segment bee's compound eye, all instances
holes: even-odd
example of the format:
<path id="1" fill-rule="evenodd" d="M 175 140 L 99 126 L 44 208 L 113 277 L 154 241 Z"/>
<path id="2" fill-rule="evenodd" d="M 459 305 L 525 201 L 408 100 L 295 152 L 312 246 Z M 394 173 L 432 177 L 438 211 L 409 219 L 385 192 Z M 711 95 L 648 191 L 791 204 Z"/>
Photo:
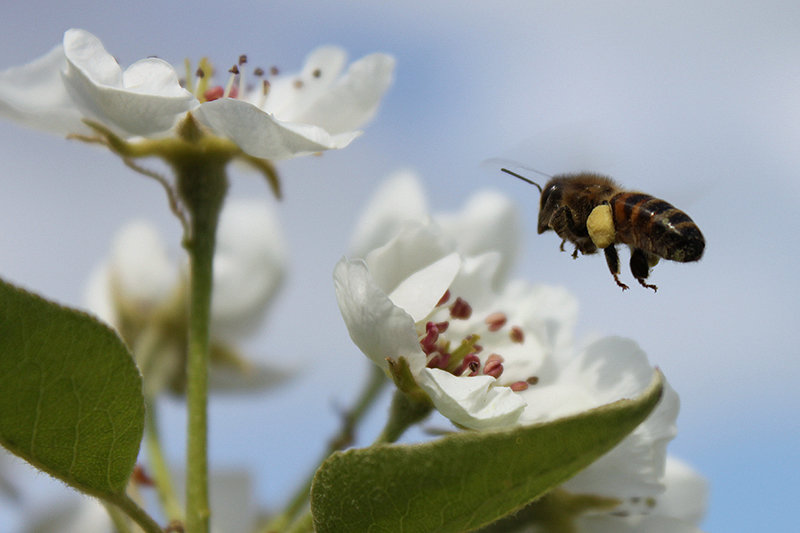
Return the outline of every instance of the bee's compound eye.
<path id="1" fill-rule="evenodd" d="M 556 184 L 551 184 L 545 188 L 542 194 L 540 204 L 542 206 L 546 205 L 550 198 L 557 191 L 558 187 Z"/>

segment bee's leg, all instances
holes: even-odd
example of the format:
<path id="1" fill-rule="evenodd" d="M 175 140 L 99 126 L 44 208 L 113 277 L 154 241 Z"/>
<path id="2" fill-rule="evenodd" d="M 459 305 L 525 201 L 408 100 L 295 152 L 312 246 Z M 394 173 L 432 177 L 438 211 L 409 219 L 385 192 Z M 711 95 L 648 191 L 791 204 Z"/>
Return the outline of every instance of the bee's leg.
<path id="1" fill-rule="evenodd" d="M 571 255 L 573 259 L 577 259 L 579 251 L 583 253 L 593 253 L 596 249 L 593 245 L 588 247 L 580 245 L 582 241 L 588 236 L 584 228 L 581 232 L 581 228 L 575 221 L 572 213 L 566 206 L 560 206 L 554 213 L 549 222 L 549 227 L 553 229 L 562 239 L 560 246 L 560 251 L 565 252 L 564 245 L 568 240 L 576 246 Z"/>
<path id="2" fill-rule="evenodd" d="M 637 248 L 633 248 L 631 253 L 630 264 L 630 268 L 633 275 L 642 286 L 646 288 L 650 288 L 657 292 L 657 286 L 650 284 L 646 284 L 645 279 L 649 276 L 650 264 L 647 255 L 642 249 Z"/>
<path id="3" fill-rule="evenodd" d="M 606 258 L 607 264 L 612 274 L 617 285 L 621 287 L 623 291 L 629 288 L 629 287 L 620 281 L 618 276 L 620 271 L 619 264 L 619 258 L 614 244 L 604 248 L 604 253 Z"/>

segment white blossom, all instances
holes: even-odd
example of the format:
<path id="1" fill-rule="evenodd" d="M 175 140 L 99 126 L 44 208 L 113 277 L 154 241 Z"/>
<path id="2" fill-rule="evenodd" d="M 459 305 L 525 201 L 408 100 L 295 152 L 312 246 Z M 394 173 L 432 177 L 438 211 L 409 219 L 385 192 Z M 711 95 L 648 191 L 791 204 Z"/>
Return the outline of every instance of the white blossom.
<path id="1" fill-rule="evenodd" d="M 365 223 L 358 226 L 354 249 L 364 250 L 364 243 L 379 243 L 394 232 L 387 242 L 366 253 L 363 258 L 342 259 L 334 270 L 335 294 L 352 340 L 374 363 L 389 371 L 387 359 L 405 358 L 418 385 L 427 393 L 437 410 L 459 426 L 479 430 L 496 429 L 546 422 L 640 395 L 651 383 L 655 371 L 635 341 L 617 337 L 603 338 L 583 347 L 573 339 L 578 303 L 566 290 L 518 281 L 506 282 L 497 273 L 504 251 L 517 245 L 508 241 L 498 250 L 481 249 L 501 240 L 508 218 L 505 210 L 490 207 L 498 202 L 485 195 L 468 203 L 468 218 L 431 216 L 412 210 L 409 217 L 397 205 L 382 211 L 380 205 L 389 205 L 390 194 L 378 193 L 378 204 L 369 207 L 364 218 L 378 222 L 372 235 Z M 586 494 L 619 501 L 612 513 L 629 515 L 650 513 L 651 508 L 644 504 L 662 495 L 667 444 L 675 435 L 679 401 L 673 389 L 665 382 L 663 397 L 649 417 L 613 449 L 560 487 L 569 493 Z M 420 197 L 407 176 L 395 177 L 384 191 L 409 191 L 408 198 Z M 483 224 L 469 225 L 480 217 Z"/>
<path id="2" fill-rule="evenodd" d="M 221 214 L 214 263 L 214 280 L 211 311 L 212 365 L 211 382 L 223 388 L 237 387 L 249 382 L 254 386 L 263 385 L 268 376 L 249 362 L 238 357 L 237 344 L 260 324 L 284 277 L 287 259 L 287 248 L 275 214 L 260 201 L 233 200 L 227 203 Z M 88 307 L 101 318 L 118 329 L 135 350 L 154 331 L 163 337 L 162 329 L 168 332 L 186 321 L 186 295 L 188 279 L 185 264 L 172 257 L 156 228 L 146 221 L 134 221 L 122 228 L 116 236 L 110 256 L 91 276 L 86 295 Z M 176 353 L 173 357 L 160 357 L 153 372 L 167 379 L 180 370 L 184 348 L 183 332 L 177 329 L 164 350 Z M 139 359 L 140 367 L 148 367 Z M 223 359 L 215 361 L 215 354 Z"/>
<path id="3" fill-rule="evenodd" d="M 32 63 L 0 72 L 0 114 L 25 125 L 59 134 L 92 133 L 83 120 L 90 119 L 126 139 L 170 136 L 176 124 L 191 112 L 217 136 L 230 139 L 245 153 L 256 158 L 279 159 L 345 147 L 360 134 L 359 128 L 373 117 L 393 77 L 394 59 L 386 54 L 371 54 L 355 62 L 342 74 L 347 59 L 341 49 L 329 46 L 312 51 L 301 73 L 276 76 L 271 81 L 263 80 L 252 89 L 246 85 L 243 70 L 237 77 L 236 91 L 194 93 L 182 85 L 173 66 L 161 59 L 152 57 L 139 60 L 123 70 L 97 37 L 82 29 L 71 29 L 64 33 L 63 43 Z M 197 91 L 208 82 L 191 85 Z"/>
<path id="4" fill-rule="evenodd" d="M 640 512 L 630 508 L 627 512 L 613 511 L 609 513 L 583 515 L 576 520 L 576 533 L 701 533 L 699 526 L 706 509 L 708 497 L 708 482 L 690 467 L 672 456 L 666 458 L 666 467 L 662 480 L 665 490 L 657 496 L 643 499 L 637 502 Z"/>

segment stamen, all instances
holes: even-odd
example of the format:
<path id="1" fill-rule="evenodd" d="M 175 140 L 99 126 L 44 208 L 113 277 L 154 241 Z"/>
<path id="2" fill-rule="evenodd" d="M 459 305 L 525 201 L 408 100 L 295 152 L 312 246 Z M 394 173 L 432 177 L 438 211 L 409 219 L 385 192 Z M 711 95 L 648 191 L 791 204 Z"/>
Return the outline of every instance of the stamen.
<path id="1" fill-rule="evenodd" d="M 263 76 L 265 72 L 263 68 L 259 67 L 256 67 L 253 72 L 254 76 L 258 77 L 262 77 Z"/>
<path id="2" fill-rule="evenodd" d="M 539 377 L 537 376 L 532 376 L 528 378 L 527 377 L 526 383 L 530 385 L 534 385 L 538 384 L 539 380 Z"/>
<path id="3" fill-rule="evenodd" d="M 472 311 L 471 306 L 464 300 L 460 297 L 457 297 L 455 302 L 450 308 L 450 314 L 452 318 L 457 319 L 466 319 L 470 318 Z"/>
<path id="4" fill-rule="evenodd" d="M 321 76 L 321 70 L 318 68 L 314 70 L 312 74 L 314 78 L 320 78 Z"/>
<path id="5" fill-rule="evenodd" d="M 299 90 L 300 89 L 302 88 L 304 84 L 302 80 L 300 79 L 296 79 L 293 84 L 294 88 Z"/>
<path id="6" fill-rule="evenodd" d="M 194 91 L 195 96 L 202 101 L 206 92 L 209 88 L 209 84 L 214 73 L 214 69 L 213 66 L 207 58 L 202 58 L 198 63 L 198 67 L 195 73 L 196 77 Z"/>
<path id="7" fill-rule="evenodd" d="M 523 381 L 519 381 L 512 383 L 509 387 L 512 391 L 516 392 L 520 392 L 526 390 L 529 386 L 527 382 Z"/>
<path id="8" fill-rule="evenodd" d="M 270 75 L 272 76 L 276 76 L 279 74 L 279 70 L 277 66 L 271 66 L 270 69 Z"/>
<path id="9" fill-rule="evenodd" d="M 473 353 L 470 353 L 465 356 L 461 362 L 457 367 L 453 369 L 452 373 L 457 376 L 462 375 L 465 371 L 470 370 L 470 372 L 476 371 L 480 364 L 480 360 L 477 355 Z"/>
<path id="10" fill-rule="evenodd" d="M 193 94 L 194 94 L 194 79 L 192 75 L 191 68 L 191 62 L 187 57 L 184 61 L 184 65 L 185 79 L 181 82 L 187 90 Z"/>
<path id="11" fill-rule="evenodd" d="M 502 375 L 504 369 L 503 366 L 503 358 L 498 354 L 491 354 L 487 359 L 483 369 L 483 374 L 498 378 Z"/>
<path id="12" fill-rule="evenodd" d="M 436 368 L 446 370 L 451 358 L 451 354 L 438 352 L 433 352 L 428 359 L 426 365 L 429 368 Z"/>
<path id="13" fill-rule="evenodd" d="M 239 75 L 238 90 L 238 95 L 244 95 L 246 92 L 246 84 L 245 69 L 237 69 Z M 243 54 L 239 56 L 238 65 L 241 66 L 247 63 L 247 55 Z"/>
<path id="14" fill-rule="evenodd" d="M 450 293 L 449 289 L 445 291 L 445 292 L 436 305 L 437 307 L 443 305 L 448 301 L 450 297 Z"/>
<path id="15" fill-rule="evenodd" d="M 231 94 L 234 90 L 234 85 L 236 77 L 239 73 L 238 65 L 234 65 L 228 72 L 231 73 L 231 77 L 229 79 L 224 92 L 223 97 L 236 97 L 235 92 L 233 95 Z"/>
<path id="16" fill-rule="evenodd" d="M 431 354 L 436 348 L 436 343 L 439 337 L 439 330 L 436 324 L 432 322 L 428 322 L 426 325 L 426 333 L 424 337 L 420 339 L 419 343 L 424 353 Z"/>
<path id="17" fill-rule="evenodd" d="M 489 332 L 496 332 L 504 326 L 507 321 L 507 317 L 504 313 L 500 312 L 496 312 L 491 314 L 486 317 L 485 322 L 488 326 Z"/>
<path id="18" fill-rule="evenodd" d="M 268 80 L 264 79 L 262 82 L 262 89 L 261 94 L 259 98 L 258 107 L 263 109 L 267 99 L 271 86 Z"/>
<path id="19" fill-rule="evenodd" d="M 518 343 L 522 343 L 524 340 L 524 333 L 521 327 L 517 326 L 512 326 L 509 333 L 510 338 L 512 342 Z"/>
<path id="20" fill-rule="evenodd" d="M 436 326 L 439 332 L 439 333 L 443 333 L 447 330 L 449 326 L 449 322 L 447 321 L 443 321 L 441 322 L 435 323 Z"/>

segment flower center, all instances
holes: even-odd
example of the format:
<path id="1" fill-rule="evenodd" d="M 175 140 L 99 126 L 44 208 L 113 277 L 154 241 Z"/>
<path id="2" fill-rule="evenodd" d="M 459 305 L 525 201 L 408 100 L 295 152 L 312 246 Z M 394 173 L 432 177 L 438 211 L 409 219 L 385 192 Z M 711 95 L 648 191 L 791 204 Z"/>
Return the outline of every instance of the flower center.
<path id="1" fill-rule="evenodd" d="M 430 321 L 418 323 L 420 347 L 427 357 L 427 367 L 445 370 L 457 376 L 466 376 L 489 375 L 499 380 L 504 370 L 504 357 L 498 353 L 492 352 L 483 361 L 479 355 L 484 351 L 484 347 L 477 343 L 482 333 L 498 333 L 507 327 L 510 341 L 521 344 L 524 340 L 523 328 L 515 325 L 509 326 L 506 313 L 500 311 L 490 313 L 481 321 L 472 320 L 469 329 L 474 330 L 459 339 L 447 334 L 452 321 L 467 320 L 472 319 L 473 311 L 472 307 L 465 299 L 458 297 L 450 304 L 451 295 L 448 289 L 439 301 L 432 314 L 444 309 L 448 311 L 449 319 L 437 322 Z M 508 385 L 512 390 L 520 391 L 537 382 L 538 378 L 532 377 L 524 381 L 517 381 Z"/>
<path id="2" fill-rule="evenodd" d="M 205 102 L 225 98 L 243 99 L 252 94 L 255 89 L 253 86 L 248 86 L 245 65 L 247 61 L 247 55 L 241 54 L 237 62 L 228 70 L 229 76 L 226 86 L 210 84 L 216 69 L 207 58 L 202 58 L 192 74 L 191 64 L 187 59 L 185 66 L 187 74 L 182 83 L 200 102 Z M 258 101 L 261 107 L 265 101 L 269 90 L 270 82 L 265 77 L 265 72 L 263 68 L 257 66 L 252 72 L 253 77 L 260 80 L 261 96 Z M 270 75 L 275 76 L 279 72 L 275 66 L 269 69 Z"/>
<path id="3" fill-rule="evenodd" d="M 196 69 L 192 72 L 190 60 L 185 60 L 186 77 L 180 84 L 190 91 L 201 102 L 206 102 L 224 98 L 230 98 L 246 100 L 263 109 L 270 91 L 271 85 L 269 78 L 278 76 L 280 70 L 274 65 L 266 71 L 259 66 L 252 70 L 252 76 L 259 81 L 255 84 L 248 84 L 246 73 L 247 55 L 241 54 L 236 63 L 228 70 L 229 76 L 226 86 L 218 85 L 212 85 L 212 80 L 215 70 L 210 61 L 206 57 L 200 60 Z M 299 91 L 303 89 L 308 82 L 298 76 L 292 82 L 292 88 Z M 311 79 L 321 78 L 323 73 L 319 67 L 311 72 Z"/>

